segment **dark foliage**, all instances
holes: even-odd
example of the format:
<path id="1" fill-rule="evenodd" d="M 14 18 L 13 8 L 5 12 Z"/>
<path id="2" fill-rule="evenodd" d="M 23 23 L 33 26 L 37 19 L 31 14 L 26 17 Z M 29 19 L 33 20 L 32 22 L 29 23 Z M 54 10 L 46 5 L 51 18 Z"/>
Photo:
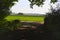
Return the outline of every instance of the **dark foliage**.
<path id="1" fill-rule="evenodd" d="M 18 1 L 16 0 L 0 0 L 0 33 L 7 30 L 8 26 L 10 23 L 6 21 L 8 20 L 4 20 L 6 19 L 4 18 L 10 14 L 9 11 L 10 7 L 14 4 L 13 1 Z"/>
<path id="2" fill-rule="evenodd" d="M 50 13 L 45 17 L 44 24 L 47 29 L 52 33 L 51 40 L 60 40 L 60 10 L 56 10 L 58 11 L 52 11 L 52 13 Z"/>
<path id="3" fill-rule="evenodd" d="M 49 32 L 48 31 L 46 31 L 46 29 L 42 28 L 44 25 L 39 25 L 39 24 L 36 24 L 36 25 L 39 25 L 39 26 L 37 26 L 37 28 L 36 29 L 28 28 L 28 29 L 23 29 L 23 30 L 20 30 L 20 29 L 15 29 L 16 28 L 16 24 L 15 24 L 15 27 L 13 26 L 14 27 L 14 31 L 12 31 L 11 29 L 7 28 L 7 30 L 6 31 L 0 34 L 0 40 L 23 40 L 24 39 L 24 40 L 48 40 L 49 37 Z M 13 21 L 12 25 L 13 25 L 13 23 L 15 23 L 15 22 L 19 22 L 15 20 L 15 21 Z M 10 26 L 11 25 L 11 22 L 8 22 Z M 35 23 L 34 23 L 35 24 Z M 33 25 L 33 24 L 32 24 Z M 10 27 L 11 27 L 11 26 Z"/>
<path id="4" fill-rule="evenodd" d="M 13 1 L 18 1 L 16 0 L 0 0 L 0 21 L 4 19 L 8 14 L 9 16 L 9 7 L 10 7 L 14 4 Z"/>
<path id="5" fill-rule="evenodd" d="M 19 13 L 16 15 L 23 15 L 23 13 Z"/>
<path id="6" fill-rule="evenodd" d="M 28 0 L 31 2 L 30 7 L 33 8 L 33 5 L 41 6 L 42 5 L 44 1 L 47 1 L 45 0 Z M 53 3 L 57 2 L 57 0 L 51 0 L 51 3 Z"/>
<path id="7" fill-rule="evenodd" d="M 13 1 L 18 1 L 16 0 L 0 0 L 0 40 L 19 40 L 23 39 L 32 40 L 51 40 L 49 39 L 56 40 L 60 40 L 59 36 L 60 38 L 60 32 L 59 34 L 60 28 L 59 30 L 60 23 L 59 19 L 60 20 L 59 16 L 60 17 L 59 13 L 58 12 L 60 11 L 54 12 L 53 13 L 48 15 L 45 19 L 45 24 L 44 25 L 46 26 L 42 27 L 44 28 L 40 27 L 41 25 L 36 29 L 35 30 L 31 29 L 23 30 L 16 30 L 16 27 L 21 25 L 18 24 L 20 24 L 19 20 L 17 20 L 10 22 L 4 19 L 4 18 L 10 14 L 9 12 L 9 8 L 14 4 Z M 32 7 L 30 8 L 34 8 L 32 6 L 35 4 L 39 6 L 39 5 L 43 4 L 44 0 L 35 0 L 37 1 L 34 0 L 30 1 L 32 0 L 28 0 L 31 2 L 30 6 Z M 58 14 L 59 15 L 56 14 L 57 12 Z M 55 2 L 54 0 L 53 2 Z M 39 30 L 40 29 L 42 30 Z"/>

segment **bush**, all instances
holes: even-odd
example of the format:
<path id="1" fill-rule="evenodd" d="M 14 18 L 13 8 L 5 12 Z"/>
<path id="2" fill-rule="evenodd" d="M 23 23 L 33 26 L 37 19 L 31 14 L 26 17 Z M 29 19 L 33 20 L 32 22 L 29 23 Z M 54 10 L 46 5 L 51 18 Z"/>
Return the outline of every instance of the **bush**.
<path id="1" fill-rule="evenodd" d="M 54 11 L 53 12 L 46 15 L 45 20 L 44 20 L 44 24 L 45 26 L 52 33 L 52 36 L 51 37 L 53 38 L 51 40 L 58 40 L 59 39 L 60 40 L 60 38 L 59 38 L 60 37 L 60 10 Z M 59 36 L 58 36 L 59 35 Z M 53 37 L 52 36 L 53 36 Z"/>

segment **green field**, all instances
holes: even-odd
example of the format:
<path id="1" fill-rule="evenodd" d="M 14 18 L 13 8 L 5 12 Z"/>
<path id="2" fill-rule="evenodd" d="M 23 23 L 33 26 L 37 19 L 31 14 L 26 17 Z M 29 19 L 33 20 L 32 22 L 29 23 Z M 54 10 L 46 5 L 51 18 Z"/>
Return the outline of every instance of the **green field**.
<path id="1" fill-rule="evenodd" d="M 37 22 L 44 22 L 44 16 L 23 16 L 19 15 L 21 16 L 15 15 L 11 15 L 9 16 L 8 16 L 4 19 L 7 19 L 9 21 L 18 20 L 22 21 L 26 21 Z"/>

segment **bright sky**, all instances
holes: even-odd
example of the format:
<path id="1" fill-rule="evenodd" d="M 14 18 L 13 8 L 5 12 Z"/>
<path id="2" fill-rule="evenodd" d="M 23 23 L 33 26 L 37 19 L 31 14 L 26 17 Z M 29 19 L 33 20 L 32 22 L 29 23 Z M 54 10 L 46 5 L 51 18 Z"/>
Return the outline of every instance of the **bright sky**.
<path id="1" fill-rule="evenodd" d="M 50 0 L 46 0 L 44 3 L 43 7 L 39 7 L 35 5 L 34 4 L 33 8 L 34 9 L 30 8 L 30 2 L 27 0 L 17 0 L 19 1 L 14 3 L 16 4 L 10 9 L 13 13 L 17 13 L 21 12 L 27 14 L 31 13 L 29 14 L 33 13 L 37 14 L 35 13 L 41 14 L 45 14 L 50 11 L 50 3 L 51 5 Z M 57 4 L 57 3 L 53 4 L 52 4 L 55 9 L 58 5 Z M 60 1 L 58 1 L 59 6 L 60 4 L 59 5 Z M 56 6 L 56 5 L 57 5 L 57 6 Z"/>

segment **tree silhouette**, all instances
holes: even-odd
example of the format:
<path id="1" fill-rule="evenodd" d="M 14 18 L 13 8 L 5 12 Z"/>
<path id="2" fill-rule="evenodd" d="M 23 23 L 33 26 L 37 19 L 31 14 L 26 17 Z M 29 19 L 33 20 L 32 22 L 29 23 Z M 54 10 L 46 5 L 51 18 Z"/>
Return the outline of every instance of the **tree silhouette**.
<path id="1" fill-rule="evenodd" d="M 28 0 L 31 2 L 30 7 L 33 8 L 33 5 L 37 4 L 35 5 L 39 6 L 44 4 L 42 3 L 47 0 Z M 51 3 L 53 3 L 57 2 L 57 0 L 51 0 Z"/>
<path id="2" fill-rule="evenodd" d="M 52 39 L 50 40 L 60 40 L 59 36 L 60 38 L 60 9 L 56 10 L 55 11 L 52 7 L 52 12 L 47 14 L 45 18 L 44 23 L 45 27 L 52 33 Z"/>
<path id="3" fill-rule="evenodd" d="M 13 4 L 14 5 L 13 1 L 19 1 L 17 0 L 0 0 L 0 33 L 6 31 L 6 28 L 9 28 L 7 27 L 8 25 L 7 20 L 5 20 L 5 17 L 9 15 L 10 13 L 9 14 L 10 10 L 9 12 L 10 6 L 11 8 Z"/>
<path id="4" fill-rule="evenodd" d="M 16 0 L 0 0 L 0 21 L 4 19 L 8 14 L 9 16 L 9 11 L 10 7 L 14 4 L 13 1 L 18 1 Z"/>
<path id="5" fill-rule="evenodd" d="M 23 15 L 23 13 L 19 13 L 16 15 Z"/>

